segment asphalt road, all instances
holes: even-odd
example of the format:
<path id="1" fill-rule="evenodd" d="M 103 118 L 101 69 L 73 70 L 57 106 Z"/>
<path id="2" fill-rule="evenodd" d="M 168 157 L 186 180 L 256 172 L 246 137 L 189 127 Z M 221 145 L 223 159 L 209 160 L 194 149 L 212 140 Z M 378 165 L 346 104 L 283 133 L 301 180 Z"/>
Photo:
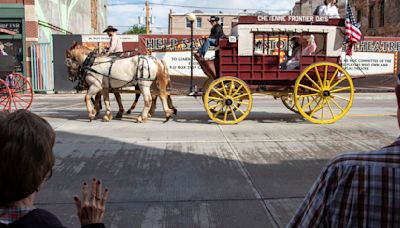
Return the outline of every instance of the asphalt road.
<path id="1" fill-rule="evenodd" d="M 135 123 L 135 117 L 142 106 L 138 107 L 132 115 L 126 115 L 123 119 L 105 123 L 99 119 L 89 123 L 83 102 L 83 94 L 37 95 L 33 104 L 32 111 L 46 118 L 56 130 L 57 138 L 55 147 L 56 161 L 52 178 L 45 184 L 38 197 L 37 206 L 52 211 L 69 227 L 79 227 L 72 196 L 80 192 L 81 183 L 97 176 L 111 190 L 105 219 L 106 227 L 205 227 L 250 227 L 282 227 L 288 222 L 304 196 L 329 159 L 342 152 L 375 150 L 389 144 L 400 134 L 396 120 L 395 96 L 391 93 L 376 93 L 372 94 L 356 94 L 354 105 L 348 114 L 339 122 L 329 125 L 312 124 L 286 109 L 279 100 L 256 94 L 252 112 L 246 120 L 237 125 L 223 126 L 209 121 L 200 99 L 174 95 L 173 100 L 178 109 L 178 117 L 165 124 L 159 104 L 155 117 L 143 124 Z M 133 95 L 123 95 L 125 107 L 129 106 Z M 111 102 L 116 112 L 116 102 Z"/>

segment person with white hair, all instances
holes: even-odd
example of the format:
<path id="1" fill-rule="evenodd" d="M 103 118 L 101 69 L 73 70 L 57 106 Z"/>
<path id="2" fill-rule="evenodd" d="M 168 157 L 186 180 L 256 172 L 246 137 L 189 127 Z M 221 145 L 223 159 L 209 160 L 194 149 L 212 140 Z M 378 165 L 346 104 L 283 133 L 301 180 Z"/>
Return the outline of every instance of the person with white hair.
<path id="1" fill-rule="evenodd" d="M 338 9 L 336 5 L 336 0 L 325 0 L 324 3 L 324 4 L 318 6 L 315 10 L 313 14 L 319 16 L 327 16 L 330 18 L 340 18 L 340 16 L 338 12 Z"/>
<path id="2" fill-rule="evenodd" d="M 310 35 L 307 41 L 307 47 L 302 51 L 302 55 L 307 55 L 305 56 L 309 55 L 307 56 L 311 55 L 314 55 L 317 47 L 315 40 L 315 39 L 314 35 Z"/>

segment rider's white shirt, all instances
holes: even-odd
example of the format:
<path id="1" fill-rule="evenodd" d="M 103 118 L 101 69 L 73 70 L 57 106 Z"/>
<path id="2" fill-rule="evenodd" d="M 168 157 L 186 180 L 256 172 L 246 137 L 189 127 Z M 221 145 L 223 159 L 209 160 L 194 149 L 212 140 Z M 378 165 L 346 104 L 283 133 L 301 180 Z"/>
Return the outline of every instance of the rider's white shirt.
<path id="1" fill-rule="evenodd" d="M 112 36 L 110 42 L 110 46 L 109 51 L 110 53 L 123 52 L 122 42 L 119 36 L 115 34 L 113 35 Z"/>
<path id="2" fill-rule="evenodd" d="M 320 16 L 328 16 L 330 18 L 338 18 L 340 17 L 338 12 L 338 8 L 334 5 L 322 5 L 319 7 L 318 14 Z"/>

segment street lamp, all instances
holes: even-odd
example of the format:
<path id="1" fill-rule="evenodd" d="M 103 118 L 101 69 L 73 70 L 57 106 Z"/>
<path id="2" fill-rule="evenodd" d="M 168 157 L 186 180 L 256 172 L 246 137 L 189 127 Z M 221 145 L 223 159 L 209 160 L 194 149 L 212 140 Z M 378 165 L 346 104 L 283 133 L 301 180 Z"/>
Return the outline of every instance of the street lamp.
<path id="1" fill-rule="evenodd" d="M 194 49 L 193 34 L 193 24 L 196 19 L 196 15 L 193 13 L 189 13 L 187 14 L 186 15 L 186 19 L 190 22 L 191 34 L 191 68 L 191 78 L 190 87 L 190 91 L 189 95 L 194 95 L 193 86 L 193 58 L 194 52 L 193 54 Z"/>

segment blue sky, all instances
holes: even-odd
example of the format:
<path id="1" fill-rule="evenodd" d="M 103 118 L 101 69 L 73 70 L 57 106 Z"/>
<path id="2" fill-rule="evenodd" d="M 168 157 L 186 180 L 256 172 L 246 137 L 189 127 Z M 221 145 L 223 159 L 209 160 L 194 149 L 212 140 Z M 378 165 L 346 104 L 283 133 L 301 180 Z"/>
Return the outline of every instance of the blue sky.
<path id="1" fill-rule="evenodd" d="M 253 12 L 257 9 L 266 11 L 272 14 L 279 14 L 292 9 L 296 0 L 214 0 L 192 1 L 186 0 L 149 0 L 151 10 L 152 14 L 155 18 L 154 24 L 151 25 L 152 27 L 153 34 L 166 34 L 168 25 L 168 15 L 171 8 L 174 13 L 184 13 L 191 12 L 197 8 L 191 8 L 159 5 L 153 5 L 150 3 L 157 3 L 173 5 L 190 6 L 211 7 L 216 9 L 205 9 L 199 8 L 197 9 L 206 12 L 217 12 L 221 11 L 225 13 L 237 13 L 245 9 L 249 12 Z M 138 23 L 138 16 L 146 17 L 145 16 L 144 4 L 145 0 L 108 0 L 108 24 L 117 27 L 121 33 L 122 32 L 131 26 Z M 132 3 L 136 5 L 110 5 L 113 4 L 123 4 L 125 3 Z"/>

